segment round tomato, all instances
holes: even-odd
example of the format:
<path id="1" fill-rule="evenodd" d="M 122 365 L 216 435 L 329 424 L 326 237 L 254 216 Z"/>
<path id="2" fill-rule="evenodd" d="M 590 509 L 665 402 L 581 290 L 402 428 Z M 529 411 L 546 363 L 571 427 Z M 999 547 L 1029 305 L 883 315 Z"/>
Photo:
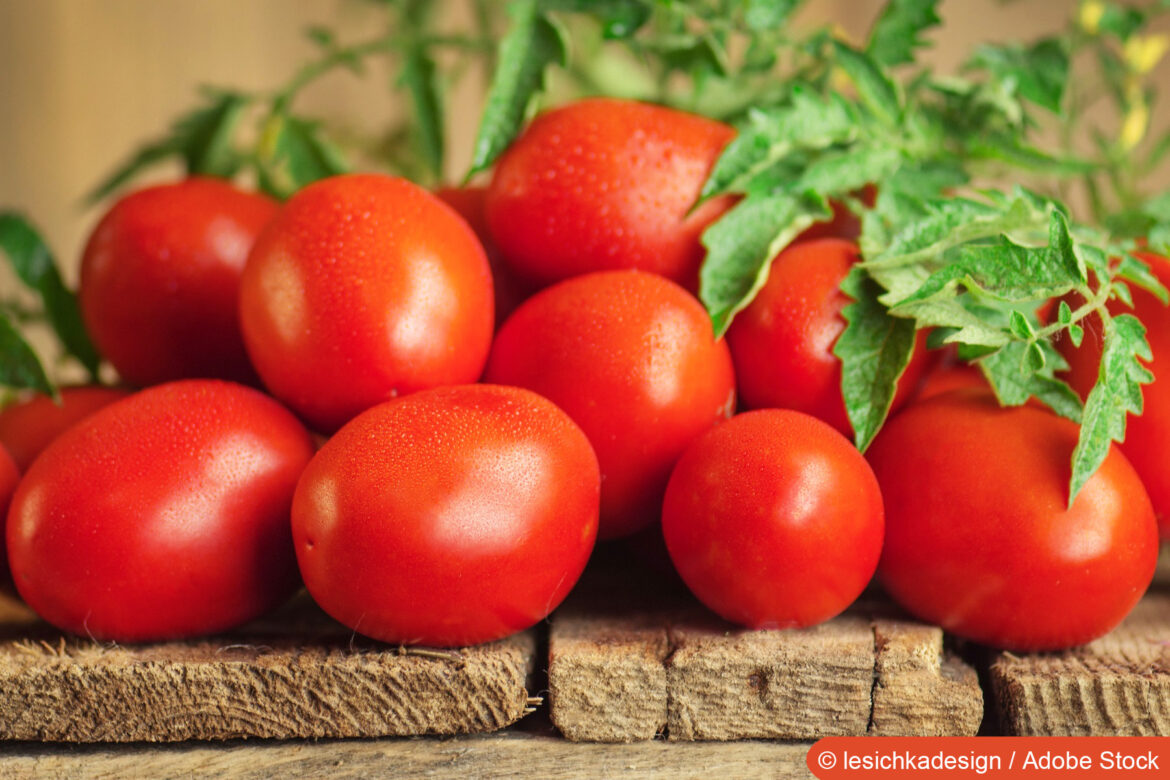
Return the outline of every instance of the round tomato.
<path id="1" fill-rule="evenodd" d="M 297 487 L 291 517 L 299 565 L 309 592 L 326 612 L 361 634 L 392 643 L 458 646 L 495 640 L 526 628 L 547 616 L 569 592 L 583 570 L 596 538 L 600 478 L 596 459 L 582 431 L 552 403 L 523 389 L 483 385 L 437 388 L 375 406 L 348 423 L 313 458 Z"/>
<path id="2" fill-rule="evenodd" d="M 249 353 L 267 388 L 320 431 L 335 430 L 358 413 L 389 398 L 438 385 L 477 381 L 484 366 L 493 333 L 492 277 L 484 251 L 466 222 L 440 200 L 407 180 L 372 174 L 338 176 L 310 184 L 291 198 L 257 241 L 243 274 L 240 293 L 241 321 Z"/>
<path id="3" fill-rule="evenodd" d="M 15 462 L 4 448 L 0 445 L 0 519 L 6 518 L 10 504 L 20 479 L 20 473 Z M 0 538 L 0 588 L 9 589 L 10 575 L 8 567 L 6 549 L 2 538 Z"/>
<path id="4" fill-rule="evenodd" d="M 832 238 L 792 244 L 774 259 L 766 283 L 751 304 L 736 317 L 728 331 L 726 340 L 731 350 L 741 402 L 746 408 L 787 408 L 810 414 L 832 425 L 847 436 L 853 435 L 841 391 L 841 361 L 831 352 L 846 323 L 840 312 L 850 301 L 838 288 L 859 256 L 856 243 Z M 898 409 L 913 392 L 927 363 L 924 332 L 920 332 L 914 355 L 900 380 L 892 409 Z"/>
<path id="5" fill-rule="evenodd" d="M 1002 648 L 1026 651 L 1054 650 L 1086 643 L 1115 627 L 1139 600 L 1152 579 L 1158 551 L 1157 529 L 1149 499 L 1134 469 L 1115 447 L 1068 508 L 1069 463 L 1079 434 L 1076 424 L 1034 407 L 1000 408 L 989 391 L 955 390 L 910 406 L 888 422 L 867 453 L 885 499 L 886 535 L 878 576 L 891 596 L 911 613 L 965 638 Z"/>
<path id="6" fill-rule="evenodd" d="M 0 444 L 6 448 L 21 471 L 26 470 L 36 456 L 61 433 L 103 407 L 128 395 L 129 391 L 119 388 L 99 386 L 75 386 L 59 388 L 59 403 L 44 395 L 33 395 L 4 407 L 0 412 Z"/>
<path id="7" fill-rule="evenodd" d="M 216 377 L 254 383 L 256 379 L 245 351 L 239 329 L 237 307 L 240 275 L 255 237 L 278 210 L 275 202 L 262 195 L 241 191 L 221 180 L 194 178 L 185 181 L 147 188 L 122 197 L 104 216 L 89 239 L 81 262 L 79 300 L 83 320 L 95 344 L 127 383 L 142 386 L 188 377 Z"/>
<path id="8" fill-rule="evenodd" d="M 982 371 L 975 365 L 960 363 L 954 363 L 949 365 L 939 367 L 928 372 L 914 397 L 914 401 L 920 401 L 958 388 L 969 388 L 989 390 L 989 385 Z"/>
<path id="9" fill-rule="evenodd" d="M 1153 360 L 1149 367 L 1155 375 L 1155 382 L 1142 386 L 1143 412 L 1140 416 L 1128 415 L 1125 440 L 1119 446 L 1141 477 L 1155 509 L 1162 537 L 1170 539 L 1170 379 L 1166 376 L 1170 371 L 1170 309 L 1149 292 L 1131 284 L 1133 310 L 1116 300 L 1107 305 L 1111 314 L 1133 313 L 1144 325 Z M 1069 370 L 1061 376 L 1085 399 L 1097 381 L 1102 349 L 1100 317 L 1093 315 L 1084 322 L 1085 336 L 1079 349 L 1066 338 L 1057 342 L 1057 347 L 1069 364 Z M 1170 261 L 1156 254 L 1136 253 L 1164 285 L 1170 285 Z M 1083 299 L 1070 296 L 1069 303 L 1074 309 L 1083 303 Z"/>
<path id="10" fill-rule="evenodd" d="M 637 269 L 658 273 L 694 290 L 697 286 L 698 270 L 705 252 L 698 239 L 705 227 L 732 205 L 730 197 L 715 198 L 689 214 L 712 165 L 735 132 L 728 126 L 697 115 L 629 100 L 598 98 L 573 103 L 540 115 L 498 160 L 487 196 L 486 211 L 490 230 L 506 261 L 523 278 L 539 286 L 596 270 Z"/>
<path id="11" fill-rule="evenodd" d="M 293 416 L 273 400 L 250 388 L 217 380 L 188 380 L 160 385 L 107 406 L 61 435 L 35 460 L 19 485 L 8 516 L 7 539 L 12 575 L 20 595 L 43 619 L 64 630 L 102 640 L 139 641 L 172 639 L 216 632 L 242 623 L 283 602 L 299 586 L 288 518 L 295 483 L 313 453 L 309 434 Z"/>
<path id="12" fill-rule="evenodd" d="M 486 372 L 487 381 L 529 388 L 552 400 L 582 427 L 598 455 L 603 480 L 600 538 L 628 536 L 656 519 L 672 466 L 690 441 L 730 413 L 734 405 L 734 375 L 726 344 L 714 339 L 710 320 L 699 302 L 679 286 L 659 276 L 635 271 L 614 271 L 576 277 L 542 291 L 518 308 L 499 331 Z"/>
<path id="13" fill-rule="evenodd" d="M 753 628 L 811 627 L 840 613 L 858 597 L 873 576 L 883 545 L 883 505 L 877 482 L 866 460 L 842 435 L 823 422 L 799 412 L 775 409 L 744 413 L 707 432 L 688 447 L 673 471 L 663 505 L 662 526 L 669 553 L 681 577 L 701 602 L 727 620 Z"/>

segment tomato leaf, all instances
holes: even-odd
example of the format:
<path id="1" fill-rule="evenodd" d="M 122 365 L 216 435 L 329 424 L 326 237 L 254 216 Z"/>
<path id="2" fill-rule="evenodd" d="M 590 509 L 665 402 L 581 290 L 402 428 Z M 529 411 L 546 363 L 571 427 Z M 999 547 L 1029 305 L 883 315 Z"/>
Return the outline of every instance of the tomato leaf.
<path id="1" fill-rule="evenodd" d="M 1155 275 L 1151 271 L 1146 263 L 1139 258 L 1129 253 L 1123 253 L 1116 269 L 1116 276 L 1129 281 L 1141 287 L 1157 297 L 1164 304 L 1170 303 L 1170 294 Z"/>
<path id="2" fill-rule="evenodd" d="M 940 20 L 936 10 L 939 0 L 889 0 L 872 28 L 866 54 L 886 67 L 913 62 L 915 50 L 927 45 L 920 37 L 924 31 L 939 24 Z"/>
<path id="3" fill-rule="evenodd" d="M 1103 342 L 1098 381 L 1086 400 L 1079 439 L 1073 454 L 1069 502 L 1070 507 L 1080 490 L 1106 457 L 1112 441 L 1124 441 L 1127 413 L 1141 414 L 1143 406 L 1141 385 L 1153 381 L 1153 375 L 1138 359 L 1151 360 L 1152 356 L 1143 325 L 1132 315 L 1125 314 L 1114 317 L 1103 316 Z"/>
<path id="4" fill-rule="evenodd" d="M 1033 370 L 1027 362 L 1026 354 L 1030 346 L 1027 341 L 1014 341 L 987 356 L 980 359 L 977 364 L 994 391 L 1000 404 L 1004 406 L 1021 406 L 1031 397 L 1036 397 L 1058 414 L 1076 422 L 1081 421 L 1082 405 L 1076 393 L 1065 383 L 1054 378 L 1053 372 L 1068 367 L 1065 362 L 1048 341 L 1042 340 L 1032 343 L 1044 353 L 1044 365 L 1042 370 Z"/>
<path id="5" fill-rule="evenodd" d="M 749 30 L 757 32 L 782 28 L 786 23 L 794 10 L 800 4 L 801 0 L 744 0 L 744 21 Z"/>
<path id="6" fill-rule="evenodd" d="M 9 212 L 0 213 L 0 247 L 21 281 L 40 296 L 48 321 L 67 353 L 75 357 L 86 369 L 92 378 L 97 379 L 100 358 L 83 324 L 75 295 L 65 286 L 49 248 L 37 231 L 20 215 Z"/>
<path id="7" fill-rule="evenodd" d="M 57 398 L 56 388 L 48 378 L 40 361 L 35 353 L 23 338 L 20 333 L 4 314 L 0 312 L 0 385 L 22 389 L 30 389 Z"/>
<path id="8" fill-rule="evenodd" d="M 891 128 L 897 128 L 902 118 L 902 99 L 896 84 L 878 62 L 865 54 L 839 41 L 833 40 L 833 47 L 837 63 L 855 85 L 860 100 L 878 119 Z"/>
<path id="9" fill-rule="evenodd" d="M 587 13 L 596 18 L 602 28 L 602 36 L 608 40 L 620 40 L 630 38 L 650 19 L 653 9 L 651 0 L 542 0 L 541 7 L 545 10 Z"/>
<path id="10" fill-rule="evenodd" d="M 895 172 L 903 161 L 902 153 L 898 149 L 883 145 L 858 144 L 839 152 L 829 152 L 819 157 L 806 168 L 797 185 L 798 189 L 815 191 L 822 194 L 834 196 L 856 191 L 870 183 L 882 181 Z"/>
<path id="11" fill-rule="evenodd" d="M 318 123 L 283 114 L 271 116 L 266 127 L 259 157 L 258 173 L 262 189 L 277 198 L 286 198 L 313 181 L 345 173 L 351 170 L 339 151 L 321 135 Z"/>
<path id="12" fill-rule="evenodd" d="M 986 45 L 979 47 L 967 65 L 970 69 L 986 69 L 995 78 L 1014 87 L 1020 96 L 1039 106 L 1055 113 L 1060 113 L 1069 74 L 1069 57 L 1062 42 L 1055 38 L 1045 38 L 1026 48 L 1018 44 Z"/>
<path id="13" fill-rule="evenodd" d="M 521 0 L 509 6 L 512 24 L 499 46 L 498 62 L 487 97 L 473 151 L 473 158 L 468 178 L 490 167 L 518 134 L 535 102 L 536 95 L 544 89 L 546 68 L 551 64 L 565 65 L 567 58 L 567 38 L 563 30 L 542 10 L 537 0 Z"/>
<path id="14" fill-rule="evenodd" d="M 399 83 L 409 91 L 413 104 L 415 121 L 414 128 L 421 156 L 427 167 L 436 180 L 442 179 L 445 153 L 443 129 L 444 125 L 444 115 L 436 63 L 425 46 L 411 44 L 405 52 Z"/>
<path id="15" fill-rule="evenodd" d="M 837 340 L 832 353 L 842 360 L 842 391 L 848 416 L 853 428 L 855 444 L 863 453 L 887 418 L 897 387 L 897 382 L 911 359 L 915 344 L 915 326 L 913 320 L 892 317 L 878 299 L 881 289 L 863 270 L 855 267 L 842 283 L 841 290 L 854 300 L 842 310 L 847 325 Z"/>
<path id="16" fill-rule="evenodd" d="M 772 259 L 799 234 L 815 222 L 830 219 L 831 211 L 823 198 L 813 193 L 795 194 L 783 191 L 772 194 L 754 194 L 746 198 L 706 229 L 701 239 L 708 252 L 700 273 L 700 298 L 708 310 L 717 337 L 725 333 L 734 315 L 747 306 L 766 281 Z"/>

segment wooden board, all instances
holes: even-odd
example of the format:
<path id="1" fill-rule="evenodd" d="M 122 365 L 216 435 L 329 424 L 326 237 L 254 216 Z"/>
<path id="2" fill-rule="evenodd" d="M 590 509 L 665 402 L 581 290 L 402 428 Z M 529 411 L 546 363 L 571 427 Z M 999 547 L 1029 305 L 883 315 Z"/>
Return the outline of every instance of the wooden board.
<path id="1" fill-rule="evenodd" d="M 1001 653 L 995 656 L 990 666 L 992 690 L 1003 730 L 1012 735 L 1170 735 L 1170 587 L 1159 585 L 1148 594 L 1118 629 L 1086 646 L 1061 653 L 1020 655 Z"/>
<path id="2" fill-rule="evenodd" d="M 503 728 L 532 710 L 525 682 L 535 663 L 536 635 L 530 631 L 492 644 L 426 656 L 366 640 L 330 619 L 304 597 L 277 613 L 229 635 L 198 641 L 132 646 L 105 644 L 65 636 L 36 620 L 24 608 L 7 601 L 0 616 L 0 739 L 81 742 L 162 742 L 194 739 L 348 737 L 485 732 Z"/>
<path id="3" fill-rule="evenodd" d="M 571 741 L 632 742 L 665 734 L 670 740 L 811 739 L 834 735 L 974 735 L 983 716 L 983 698 L 974 670 L 944 652 L 941 630 L 901 617 L 885 604 L 868 602 L 827 623 L 805 630 L 745 631 L 721 621 L 677 589 L 656 586 L 626 572 L 618 575 L 602 573 L 580 586 L 553 619 L 549 643 L 550 714 L 554 724 Z"/>

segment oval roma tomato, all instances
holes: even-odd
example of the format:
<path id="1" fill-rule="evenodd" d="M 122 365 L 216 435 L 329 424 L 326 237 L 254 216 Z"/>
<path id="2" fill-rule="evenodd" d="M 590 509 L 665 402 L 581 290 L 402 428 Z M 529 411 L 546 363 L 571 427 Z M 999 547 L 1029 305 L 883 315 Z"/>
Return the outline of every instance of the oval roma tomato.
<path id="1" fill-rule="evenodd" d="M 13 579 L 22 598 L 46 621 L 64 630 L 101 640 L 144 641 L 183 638 L 228 629 L 259 615 L 287 599 L 299 584 L 289 524 L 290 508 L 296 481 L 313 453 L 309 433 L 285 408 L 252 388 L 214 380 L 188 380 L 156 386 L 105 407 L 58 437 L 33 463 L 19 485 L 8 516 L 7 541 Z"/>
<path id="2" fill-rule="evenodd" d="M 20 479 L 20 473 L 17 466 L 4 447 L 0 446 L 0 519 L 6 518 L 10 504 Z M 11 577 L 8 566 L 8 560 L 4 540 L 0 537 L 0 589 L 9 589 Z"/>
<path id="3" fill-rule="evenodd" d="M 766 283 L 751 304 L 736 316 L 727 332 L 727 342 L 733 358 L 741 403 L 748 408 L 787 408 L 810 414 L 832 425 L 847 436 L 853 435 L 841 391 L 841 361 L 831 352 L 846 323 L 840 313 L 850 300 L 838 287 L 860 256 L 856 244 L 842 239 L 827 238 L 790 245 L 774 259 Z M 912 395 L 927 363 L 924 332 L 920 332 L 916 351 L 900 380 L 891 410 L 897 410 Z"/>
<path id="4" fill-rule="evenodd" d="M 1133 313 L 1144 325 L 1153 360 L 1148 366 L 1155 375 L 1155 382 L 1142 386 L 1143 414 L 1127 416 L 1125 441 L 1118 445 L 1141 477 L 1155 509 L 1162 538 L 1170 540 L 1170 378 L 1162 375 L 1170 372 L 1170 310 L 1150 292 L 1131 284 L 1133 310 L 1118 301 L 1109 302 L 1108 309 L 1111 314 Z M 1084 322 L 1085 336 L 1079 349 L 1066 338 L 1057 342 L 1057 348 L 1069 363 L 1069 370 L 1061 375 L 1084 400 L 1095 383 L 1098 375 L 1102 347 L 1100 317 L 1093 315 Z M 1170 260 L 1148 252 L 1138 252 L 1137 256 L 1146 262 L 1162 284 L 1170 286 Z M 1084 300 L 1070 296 L 1069 303 L 1075 310 Z"/>
<path id="5" fill-rule="evenodd" d="M 497 335 L 485 376 L 487 381 L 529 388 L 558 404 L 585 432 L 598 455 L 603 482 L 599 538 L 610 539 L 629 535 L 657 519 L 671 469 L 685 447 L 697 436 L 732 412 L 735 393 L 733 370 L 725 343 L 714 339 L 710 319 L 698 301 L 679 286 L 659 276 L 635 271 L 593 273 L 562 282 L 531 297 L 507 320 Z"/>
<path id="6" fill-rule="evenodd" d="M 492 279 L 485 253 L 468 224 L 438 198 L 404 179 L 372 174 L 353 174 L 318 181 L 295 193 L 260 237 L 248 261 L 240 287 L 241 324 L 249 353 L 267 388 L 320 431 L 331 432 L 362 411 L 392 397 L 440 385 L 473 382 L 479 378 L 490 347 L 493 330 Z"/>
<path id="7" fill-rule="evenodd" d="M 687 448 L 671 475 L 662 513 L 663 536 L 677 571 L 697 598 L 724 619 L 756 629 L 812 626 L 838 615 L 860 595 L 872 577 L 883 546 L 883 504 L 877 481 L 863 456 L 839 432 L 817 419 L 796 411 L 771 409 L 741 414 L 705 433 Z"/>
<path id="8" fill-rule="evenodd" d="M 1152 580 L 1158 551 L 1157 529 L 1149 499 L 1135 471 L 1115 446 L 1069 508 L 1067 504 L 1071 457 L 1079 432 L 1074 423 L 1033 407 L 1000 408 L 989 391 L 956 390 L 910 406 L 887 423 L 867 453 L 885 500 L 886 536 L 878 576 L 891 596 L 908 611 L 957 635 L 1000 648 L 1024 651 L 1054 650 L 1083 644 L 1110 631 L 1133 608 Z"/>
<path id="9" fill-rule="evenodd" d="M 629 100 L 594 98 L 573 103 L 540 115 L 498 160 L 487 195 L 486 210 L 489 228 L 506 261 L 524 279 L 540 286 L 592 271 L 638 269 L 657 273 L 695 290 L 704 251 L 699 241 L 700 233 L 735 201 L 728 197 L 715 198 L 689 214 L 716 159 L 735 133 L 729 126 L 700 116 Z"/>
<path id="10" fill-rule="evenodd" d="M 151 187 L 123 196 L 100 221 L 89 239 L 81 261 L 79 299 L 83 320 L 97 348 L 127 383 L 142 386 L 188 377 L 213 377 L 256 383 L 240 333 L 237 308 L 240 275 L 255 237 L 278 210 L 275 202 L 263 195 L 241 191 L 221 179 L 193 178 L 180 182 Z"/>
<path id="11" fill-rule="evenodd" d="M 567 595 L 584 568 L 596 538 L 600 478 L 596 458 L 581 430 L 553 404 L 524 389 L 470 384 L 433 389 L 379 405 L 358 416 L 335 435 L 312 460 L 297 487 L 292 514 L 293 533 L 301 571 L 310 594 L 326 612 L 361 634 L 392 643 L 458 646 L 495 640 L 527 628 L 547 616 Z"/>
<path id="12" fill-rule="evenodd" d="M 59 388 L 59 402 L 40 394 L 32 395 L 0 409 L 0 443 L 11 455 L 20 471 L 26 470 L 36 456 L 61 433 L 98 410 L 128 395 L 130 391 L 122 388 L 99 386 L 72 386 Z"/>

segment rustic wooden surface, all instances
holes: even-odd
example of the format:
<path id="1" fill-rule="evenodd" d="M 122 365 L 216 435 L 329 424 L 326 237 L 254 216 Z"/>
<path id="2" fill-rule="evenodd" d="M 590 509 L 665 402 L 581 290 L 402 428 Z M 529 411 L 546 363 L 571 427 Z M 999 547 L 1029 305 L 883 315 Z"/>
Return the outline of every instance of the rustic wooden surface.
<path id="1" fill-rule="evenodd" d="M 1083 647 L 1061 653 L 1020 655 L 999 653 L 990 665 L 992 690 L 1003 730 L 1012 735 L 1170 735 L 1170 588 L 1163 584 L 1150 592 L 1117 630 Z"/>
<path id="2" fill-rule="evenodd" d="M 549 643 L 549 703 L 551 720 L 569 740 L 629 743 L 664 734 L 671 740 L 812 739 L 834 735 L 974 735 L 983 717 L 983 697 L 974 670 L 943 652 L 941 630 L 900 617 L 884 604 L 866 602 L 824 625 L 804 630 L 747 632 L 717 619 L 685 594 L 640 572 L 595 572 L 553 617 Z"/>
<path id="3" fill-rule="evenodd" d="M 33 619 L 27 611 L 6 601 L 0 621 L 0 739 L 81 742 L 162 742 L 197 739 L 339 737 L 360 737 L 488 732 L 513 724 L 531 709 L 525 683 L 536 658 L 536 636 L 530 631 L 492 644 L 431 656 L 401 653 L 398 649 L 358 637 L 302 598 L 277 614 L 228 635 L 199 641 L 126 646 L 69 638 Z"/>
<path id="4" fill-rule="evenodd" d="M 432 738 L 270 743 L 191 744 L 144 747 L 132 746 L 70 746 L 14 745 L 0 746 L 0 776 L 14 780 L 28 778 L 65 778 L 81 780 L 119 780 L 130 777 L 187 777 L 267 780 L 272 777 L 391 778 L 456 778 L 463 780 L 518 777 L 563 778 L 758 778 L 812 778 L 805 763 L 808 744 L 753 742 L 717 743 L 669 743 L 654 741 L 622 745 L 571 743 L 554 736 L 510 732 L 442 739 Z"/>

